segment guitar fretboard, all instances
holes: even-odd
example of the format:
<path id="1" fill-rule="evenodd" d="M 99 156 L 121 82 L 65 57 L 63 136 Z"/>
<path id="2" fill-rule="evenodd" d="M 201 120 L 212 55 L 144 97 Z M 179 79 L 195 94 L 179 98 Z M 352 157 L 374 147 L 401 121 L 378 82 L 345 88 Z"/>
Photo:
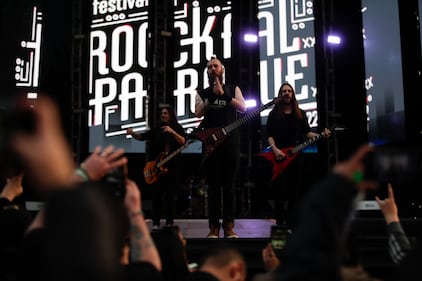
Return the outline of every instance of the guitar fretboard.
<path id="1" fill-rule="evenodd" d="M 192 140 L 188 140 L 180 147 L 174 151 L 162 160 L 161 161 L 157 163 L 156 167 L 159 168 L 165 164 L 174 157 L 178 154 L 189 145 L 194 141 Z"/>
<path id="2" fill-rule="evenodd" d="M 312 138 L 308 139 L 297 146 L 291 149 L 291 153 L 293 154 L 299 151 L 312 144 L 316 142 L 323 137 L 324 134 L 322 133 Z"/>
<path id="3" fill-rule="evenodd" d="M 231 124 L 224 127 L 224 131 L 228 134 L 229 133 L 238 127 L 249 121 L 260 114 L 260 112 L 268 108 L 274 104 L 277 98 L 275 98 L 270 102 L 262 106 L 258 109 L 246 115 L 232 123 Z"/>

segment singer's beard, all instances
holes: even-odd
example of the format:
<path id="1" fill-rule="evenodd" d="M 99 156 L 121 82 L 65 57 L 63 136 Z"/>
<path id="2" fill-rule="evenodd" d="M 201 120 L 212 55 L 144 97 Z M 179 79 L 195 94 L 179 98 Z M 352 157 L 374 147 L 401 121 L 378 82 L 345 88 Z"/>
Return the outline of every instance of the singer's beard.
<path id="1" fill-rule="evenodd" d="M 218 77 L 220 81 L 220 83 L 223 83 L 222 75 L 211 73 L 209 77 L 209 84 L 212 85 L 214 84 L 216 76 L 217 77 Z"/>

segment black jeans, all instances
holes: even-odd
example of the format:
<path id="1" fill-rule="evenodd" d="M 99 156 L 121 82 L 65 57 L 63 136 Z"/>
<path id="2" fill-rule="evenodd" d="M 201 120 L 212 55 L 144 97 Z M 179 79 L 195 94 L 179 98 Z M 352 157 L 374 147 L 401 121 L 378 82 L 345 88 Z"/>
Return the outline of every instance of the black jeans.
<path id="1" fill-rule="evenodd" d="M 236 208 L 235 205 L 235 187 L 239 164 L 240 149 L 239 145 L 222 145 L 215 150 L 204 163 L 205 174 L 205 178 L 208 185 L 208 207 L 209 223 L 210 225 L 219 226 L 219 220 L 221 217 L 225 221 L 233 222 Z"/>

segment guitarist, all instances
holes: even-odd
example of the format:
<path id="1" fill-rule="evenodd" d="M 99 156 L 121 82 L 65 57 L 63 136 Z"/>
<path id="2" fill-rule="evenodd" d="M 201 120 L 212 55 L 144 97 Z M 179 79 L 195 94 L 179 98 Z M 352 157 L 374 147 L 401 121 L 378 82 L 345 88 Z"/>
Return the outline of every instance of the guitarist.
<path id="1" fill-rule="evenodd" d="M 293 86 L 288 83 L 283 83 L 280 88 L 277 96 L 280 97 L 273 108 L 270 112 L 267 121 L 267 133 L 268 143 L 271 147 L 277 161 L 282 161 L 288 156 L 283 151 L 284 148 L 294 147 L 309 138 L 313 138 L 319 134 L 312 132 L 307 120 L 304 110 L 300 109 L 295 96 L 295 92 Z M 274 193 L 274 199 L 276 224 L 286 224 L 290 229 L 294 227 L 295 220 L 294 220 L 296 209 L 303 191 L 301 186 L 303 175 L 303 156 L 299 153 L 280 175 L 271 183 L 270 188 Z M 326 128 L 322 136 L 328 138 L 332 132 Z"/>
<path id="2" fill-rule="evenodd" d="M 205 179 L 209 187 L 208 192 L 208 203 L 209 225 L 210 231 L 207 238 L 219 238 L 220 218 L 223 219 L 224 238 L 237 238 L 238 236 L 233 230 L 234 225 L 235 205 L 234 199 L 235 185 L 239 165 L 240 145 L 240 138 L 238 130 L 234 130 L 215 151 L 205 161 L 203 166 Z M 203 129 L 213 128 L 229 124 L 237 120 L 237 111 L 242 112 L 246 112 L 246 107 L 242 92 L 238 86 L 225 84 L 224 77 L 224 67 L 221 61 L 213 56 L 207 63 L 207 73 L 210 86 L 197 92 L 195 106 L 195 117 L 204 117 L 199 127 Z M 223 206 L 220 205 L 222 195 L 223 197 Z"/>
<path id="3" fill-rule="evenodd" d="M 164 156 L 169 153 L 177 149 L 186 142 L 186 134 L 183 128 L 178 122 L 176 115 L 172 107 L 165 105 L 161 110 L 158 125 L 145 133 L 135 133 L 132 128 L 127 128 L 127 134 L 131 135 L 134 139 L 141 141 L 150 140 L 150 156 L 159 161 L 160 156 Z M 176 203 L 176 184 L 177 186 L 180 165 L 179 161 L 180 155 L 177 155 L 163 166 L 168 171 L 161 175 L 152 187 L 152 218 L 153 226 L 152 230 L 155 231 L 159 229 L 162 210 L 162 202 L 163 196 L 166 207 L 166 225 L 173 225 Z"/>

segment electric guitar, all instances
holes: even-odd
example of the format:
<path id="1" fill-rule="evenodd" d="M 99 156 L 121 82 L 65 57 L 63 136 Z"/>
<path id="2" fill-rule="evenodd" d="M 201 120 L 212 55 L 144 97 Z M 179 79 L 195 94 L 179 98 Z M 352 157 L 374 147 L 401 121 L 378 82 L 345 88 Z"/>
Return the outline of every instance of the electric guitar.
<path id="1" fill-rule="evenodd" d="M 280 150 L 287 156 L 279 160 L 275 158 L 275 154 L 272 150 L 258 154 L 258 156 L 263 156 L 273 164 L 273 168 L 271 181 L 274 181 L 286 168 L 298 155 L 299 152 L 310 145 L 318 141 L 324 137 L 325 133 L 324 132 L 312 138 L 310 138 L 298 145 L 293 147 L 287 147 Z M 335 128 L 331 130 L 331 132 L 336 130 Z"/>
<path id="2" fill-rule="evenodd" d="M 155 160 L 147 162 L 143 170 L 144 178 L 146 183 L 149 184 L 155 183 L 163 173 L 164 174 L 169 170 L 163 166 L 166 164 L 166 163 L 177 155 L 194 141 L 190 139 L 184 143 L 184 144 L 174 151 L 173 152 L 169 154 L 165 152 L 161 152 L 157 158 Z"/>
<path id="3" fill-rule="evenodd" d="M 224 142 L 231 132 L 237 128 L 258 115 L 262 111 L 274 105 L 278 97 L 272 100 L 258 109 L 248 114 L 226 126 L 219 127 L 207 129 L 198 129 L 190 134 L 191 137 L 200 140 L 204 145 L 203 150 L 204 150 L 202 162 L 203 162 Z"/>

